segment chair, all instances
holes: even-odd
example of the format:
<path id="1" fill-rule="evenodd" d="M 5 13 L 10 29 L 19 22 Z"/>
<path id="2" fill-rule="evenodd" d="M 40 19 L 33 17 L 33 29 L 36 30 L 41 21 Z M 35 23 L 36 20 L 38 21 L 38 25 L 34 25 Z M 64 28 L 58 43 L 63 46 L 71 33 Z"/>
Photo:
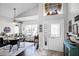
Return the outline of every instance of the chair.
<path id="1" fill-rule="evenodd" d="M 18 39 L 16 40 L 8 40 L 10 41 L 9 45 L 10 43 L 10 48 L 9 52 L 10 52 L 14 44 L 15 46 L 17 43 L 17 51 L 18 49 L 20 44 Z"/>
<path id="2" fill-rule="evenodd" d="M 0 47 L 3 46 L 3 38 L 0 37 Z"/>
<path id="3" fill-rule="evenodd" d="M 35 36 L 34 37 L 34 45 L 37 44 L 37 48 L 35 49 L 38 49 L 39 45 L 39 35 Z"/>

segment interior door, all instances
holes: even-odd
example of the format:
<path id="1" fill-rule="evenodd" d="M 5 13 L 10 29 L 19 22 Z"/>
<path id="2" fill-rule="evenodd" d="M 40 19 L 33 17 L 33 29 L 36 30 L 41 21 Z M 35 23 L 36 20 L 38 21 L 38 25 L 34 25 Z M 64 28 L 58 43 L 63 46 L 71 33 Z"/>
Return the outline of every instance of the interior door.
<path id="1" fill-rule="evenodd" d="M 53 24 L 49 24 L 48 27 L 49 27 L 48 30 L 48 49 L 51 50 L 59 51 L 63 51 L 63 46 L 64 34 L 64 24 L 62 23 L 51 23 Z"/>

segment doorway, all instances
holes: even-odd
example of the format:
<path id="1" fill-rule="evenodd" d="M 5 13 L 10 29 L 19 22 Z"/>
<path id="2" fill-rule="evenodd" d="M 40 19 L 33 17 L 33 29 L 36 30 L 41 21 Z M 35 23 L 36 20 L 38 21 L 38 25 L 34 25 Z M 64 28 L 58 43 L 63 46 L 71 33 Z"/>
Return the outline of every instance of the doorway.
<path id="1" fill-rule="evenodd" d="M 52 24 L 48 24 L 48 32 L 47 30 L 48 34 L 48 41 L 47 39 L 48 46 L 48 50 L 60 51 L 63 52 L 63 47 L 64 35 L 64 23 L 50 23 Z"/>

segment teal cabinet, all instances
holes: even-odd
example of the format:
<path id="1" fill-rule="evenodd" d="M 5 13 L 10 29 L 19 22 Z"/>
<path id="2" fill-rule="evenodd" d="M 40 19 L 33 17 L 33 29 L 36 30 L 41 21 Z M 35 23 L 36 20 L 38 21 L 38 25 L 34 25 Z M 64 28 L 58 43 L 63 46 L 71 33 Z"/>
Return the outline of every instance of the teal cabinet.
<path id="1" fill-rule="evenodd" d="M 69 40 L 64 40 L 64 55 L 67 56 L 79 56 L 79 47 L 78 47 L 73 43 Z"/>

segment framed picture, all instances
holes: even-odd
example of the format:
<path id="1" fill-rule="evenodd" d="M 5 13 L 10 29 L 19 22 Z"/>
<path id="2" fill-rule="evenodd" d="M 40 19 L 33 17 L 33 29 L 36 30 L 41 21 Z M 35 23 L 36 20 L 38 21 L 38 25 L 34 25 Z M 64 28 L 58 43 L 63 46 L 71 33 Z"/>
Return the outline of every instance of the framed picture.
<path id="1" fill-rule="evenodd" d="M 44 6 L 44 15 L 57 15 L 62 14 L 62 8 L 63 10 L 62 5 L 63 7 L 62 3 L 45 3 Z"/>
<path id="2" fill-rule="evenodd" d="M 39 27 L 39 32 L 42 32 L 42 24 L 40 24 Z"/>
<path id="3" fill-rule="evenodd" d="M 71 32 L 72 32 L 72 21 L 70 19 L 68 26 L 68 31 Z"/>
<path id="4" fill-rule="evenodd" d="M 4 31 L 5 33 L 9 33 L 11 30 L 11 28 L 9 27 L 4 27 Z"/>
<path id="5" fill-rule="evenodd" d="M 78 34 L 78 24 L 73 24 L 73 32 L 74 34 Z"/>

